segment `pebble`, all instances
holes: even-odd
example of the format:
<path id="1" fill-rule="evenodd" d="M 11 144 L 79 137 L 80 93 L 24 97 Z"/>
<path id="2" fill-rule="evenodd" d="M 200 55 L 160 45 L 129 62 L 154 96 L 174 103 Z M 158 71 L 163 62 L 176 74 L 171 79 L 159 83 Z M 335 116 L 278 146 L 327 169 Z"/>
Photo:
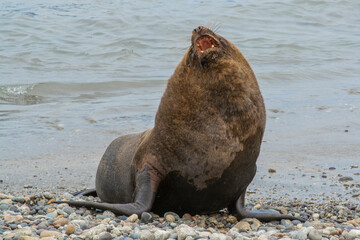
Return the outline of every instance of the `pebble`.
<path id="1" fill-rule="evenodd" d="M 54 231 L 50 231 L 44 230 L 46 231 L 42 231 L 40 235 L 41 238 L 49 237 L 53 237 L 58 238 L 61 234 L 60 232 Z"/>
<path id="2" fill-rule="evenodd" d="M 353 239 L 360 238 L 360 229 L 353 229 L 351 230 L 347 233 L 344 235 L 346 239 Z"/>
<path id="3" fill-rule="evenodd" d="M 99 234 L 98 239 L 99 240 L 109 240 L 113 239 L 113 237 L 110 233 L 106 232 L 103 232 Z M 134 237 L 133 239 L 135 239 Z"/>
<path id="4" fill-rule="evenodd" d="M 171 222 L 175 222 L 175 217 L 173 215 L 169 214 L 165 217 L 166 221 Z"/>
<path id="5" fill-rule="evenodd" d="M 63 208 L 62 207 L 62 211 L 63 211 L 68 214 L 70 215 L 71 214 L 75 212 L 75 210 L 71 207 L 67 206 Z"/>
<path id="6" fill-rule="evenodd" d="M 178 235 L 178 240 L 184 240 L 188 237 L 190 236 L 191 237 L 196 235 L 196 234 L 195 230 L 187 225 L 183 224 L 182 224 L 176 228 L 176 232 Z"/>
<path id="7" fill-rule="evenodd" d="M 322 235 L 319 231 L 315 229 L 311 229 L 309 232 L 308 236 L 310 240 L 320 240 L 322 239 Z"/>
<path id="8" fill-rule="evenodd" d="M 241 231 L 247 231 L 251 230 L 251 227 L 249 223 L 245 221 L 241 221 L 237 223 L 233 228 L 235 228 Z"/>
<path id="9" fill-rule="evenodd" d="M 9 194 L 7 198 L 1 198 L 2 194 L 0 192 L 0 200 L 11 199 L 0 204 L 0 240 L 9 239 L 25 239 L 30 240 L 42 238 L 42 240 L 51 239 L 90 239 L 159 240 L 165 239 L 178 240 L 196 240 L 200 239 L 217 240 L 281 239 L 304 239 L 317 240 L 328 239 L 332 240 L 347 239 L 360 239 L 360 219 L 359 215 L 360 209 L 359 205 L 348 202 L 337 202 L 333 200 L 329 202 L 321 202 L 311 201 L 303 202 L 299 200 L 262 200 L 256 199 L 256 204 L 250 203 L 252 208 L 259 208 L 267 206 L 291 214 L 303 217 L 309 221 L 301 222 L 297 220 L 290 221 L 285 219 L 268 223 L 252 218 L 243 219 L 238 222 L 235 216 L 230 215 L 226 212 L 209 215 L 196 215 L 184 214 L 181 219 L 176 213 L 166 212 L 162 218 L 153 213 L 143 213 L 140 218 L 135 214 L 128 217 L 124 216 L 117 216 L 108 210 L 103 212 L 71 207 L 66 204 L 49 204 L 49 195 L 42 193 L 32 196 L 13 196 Z M 51 199 L 65 199 L 64 195 L 60 196 L 53 195 Z M 17 198 L 23 198 L 25 201 L 16 201 Z M 10 211 L 9 209 L 18 210 L 18 212 Z M 75 196 L 73 200 L 80 200 Z"/>
<path id="10" fill-rule="evenodd" d="M 127 218 L 126 221 L 128 222 L 132 222 L 133 223 L 138 220 L 138 215 L 137 214 L 133 214 Z"/>
<path id="11" fill-rule="evenodd" d="M 70 235 L 74 233 L 75 233 L 76 230 L 74 225 L 73 224 L 69 224 L 66 228 L 66 229 L 65 233 L 68 235 Z"/>

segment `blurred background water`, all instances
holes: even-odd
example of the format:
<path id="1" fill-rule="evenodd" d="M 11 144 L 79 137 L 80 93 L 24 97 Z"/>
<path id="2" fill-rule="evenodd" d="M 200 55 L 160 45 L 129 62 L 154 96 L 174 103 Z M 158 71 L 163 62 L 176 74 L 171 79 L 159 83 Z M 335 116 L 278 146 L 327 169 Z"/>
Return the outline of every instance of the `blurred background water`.
<path id="1" fill-rule="evenodd" d="M 360 1 L 324 0 L 248 1 L 83 1 L 54 0 L 12 1 L 2 0 L 0 7 L 0 177 L 10 169 L 19 167 L 19 162 L 36 162 L 39 167 L 51 159 L 65 166 L 66 162 L 89 162 L 94 169 L 107 145 L 119 135 L 141 131 L 153 126 L 155 114 L 167 80 L 189 46 L 192 29 L 200 25 L 209 26 L 234 43 L 243 53 L 250 63 L 257 77 L 264 96 L 268 114 L 267 128 L 260 160 L 260 172 L 267 167 L 266 162 L 282 165 L 290 160 L 295 167 L 316 161 L 324 168 L 330 166 L 348 167 L 359 160 L 360 150 Z"/>

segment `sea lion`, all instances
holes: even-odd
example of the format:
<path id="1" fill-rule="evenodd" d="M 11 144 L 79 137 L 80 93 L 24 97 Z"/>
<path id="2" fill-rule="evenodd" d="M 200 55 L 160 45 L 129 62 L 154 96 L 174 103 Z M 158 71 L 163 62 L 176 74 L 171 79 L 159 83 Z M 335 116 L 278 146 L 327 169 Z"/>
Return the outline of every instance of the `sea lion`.
<path id="1" fill-rule="evenodd" d="M 119 137 L 112 142 L 101 159 L 96 176 L 96 192 L 103 203 L 75 201 L 62 201 L 74 206 L 82 206 L 109 210 L 119 215 L 141 214 L 146 211 L 152 211 L 161 214 L 167 211 L 173 211 L 179 213 L 201 214 L 214 212 L 227 208 L 239 218 L 253 217 L 263 220 L 295 219 L 294 216 L 264 211 L 248 211 L 245 207 L 245 193 L 256 172 L 256 164 L 265 128 L 266 116 L 264 102 L 255 76 L 249 64 L 233 43 L 205 27 L 201 26 L 192 31 L 191 45 L 170 78 L 156 115 L 154 127 L 144 132 Z"/>

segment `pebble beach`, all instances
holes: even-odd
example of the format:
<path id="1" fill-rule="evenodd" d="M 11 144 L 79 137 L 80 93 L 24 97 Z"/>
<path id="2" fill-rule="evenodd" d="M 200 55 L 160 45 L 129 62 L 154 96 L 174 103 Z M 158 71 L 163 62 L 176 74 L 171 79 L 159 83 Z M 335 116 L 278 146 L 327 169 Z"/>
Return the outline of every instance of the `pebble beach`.
<path id="1" fill-rule="evenodd" d="M 188 240 L 309 239 L 313 240 L 360 239 L 360 172 L 359 167 L 360 145 L 360 83 L 360 39 L 360 1 L 297 1 L 268 1 L 84 1 L 0 0 L 0 209 L 0 240 L 11 239 L 19 240 L 54 239 Z M 119 136 L 143 131 L 153 126 L 156 112 L 167 81 L 189 45 L 192 29 L 201 25 L 212 27 L 216 32 L 232 41 L 243 53 L 256 74 L 267 107 L 267 123 L 256 175 L 248 189 L 246 203 L 247 209 L 268 209 L 295 216 L 304 220 L 261 222 L 256 219 L 237 219 L 224 210 L 214 214 L 204 215 L 179 215 L 171 211 L 161 216 L 148 211 L 139 216 L 116 216 L 113 212 L 73 207 L 53 202 L 61 200 L 100 201 L 92 197 L 74 197 L 70 193 L 94 187 L 96 169 L 103 153 L 111 141 Z"/>
<path id="2" fill-rule="evenodd" d="M 216 214 L 206 215 L 195 215 L 185 214 L 181 216 L 169 211 L 162 216 L 152 213 L 145 212 L 140 216 L 135 215 L 127 216 L 117 216 L 109 211 L 100 211 L 95 209 L 77 208 L 71 207 L 67 204 L 54 204 L 53 201 L 66 199 L 92 201 L 100 201 L 96 197 L 73 197 L 70 193 L 54 194 L 47 192 L 43 192 L 31 195 L 23 196 L 0 193 L 0 240 L 17 239 L 21 240 L 52 239 L 95 239 L 104 240 L 117 239 L 130 240 L 134 239 L 147 240 L 173 239 L 184 240 L 204 239 L 219 240 L 276 239 L 309 239 L 314 240 L 329 239 L 333 240 L 340 239 L 360 239 L 360 205 L 349 201 L 337 201 L 333 200 L 327 202 L 295 200 L 248 199 L 247 204 L 248 209 L 269 209 L 302 218 L 304 222 L 297 220 L 286 220 L 267 222 L 262 222 L 253 218 L 238 220 L 225 210 Z"/>

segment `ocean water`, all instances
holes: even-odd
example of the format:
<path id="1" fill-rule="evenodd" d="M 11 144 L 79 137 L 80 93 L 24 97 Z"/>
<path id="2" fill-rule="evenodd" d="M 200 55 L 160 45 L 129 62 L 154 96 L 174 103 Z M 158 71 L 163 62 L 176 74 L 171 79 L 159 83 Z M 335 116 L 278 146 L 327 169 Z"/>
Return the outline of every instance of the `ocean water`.
<path id="1" fill-rule="evenodd" d="M 282 165 L 291 159 L 294 165 L 312 165 L 314 160 L 325 168 L 331 165 L 348 168 L 359 160 L 360 150 L 360 1 L 325 0 L 255 1 L 71 1 L 41 1 L 2 0 L 0 5 L 0 178 L 6 178 L 7 171 L 18 168 L 17 161 L 34 162 L 44 166 L 49 159 L 56 161 L 88 161 L 92 167 L 96 165 L 108 144 L 119 135 L 142 131 L 153 126 L 155 114 L 167 80 L 189 46 L 192 29 L 200 25 L 208 26 L 234 43 L 247 58 L 256 75 L 265 99 L 268 117 L 262 153 L 259 162 L 261 171 L 267 167 L 266 162 Z"/>

